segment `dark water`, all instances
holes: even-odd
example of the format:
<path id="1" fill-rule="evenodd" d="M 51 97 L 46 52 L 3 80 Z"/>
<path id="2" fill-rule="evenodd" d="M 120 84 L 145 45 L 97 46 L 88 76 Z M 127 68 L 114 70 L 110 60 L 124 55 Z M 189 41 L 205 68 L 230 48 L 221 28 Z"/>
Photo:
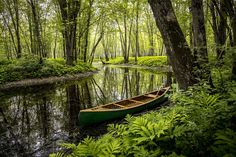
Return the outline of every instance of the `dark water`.
<path id="1" fill-rule="evenodd" d="M 168 82 L 170 79 L 169 75 L 163 73 L 151 72 L 146 70 L 130 68 L 120 68 L 112 66 L 105 66 L 95 75 L 85 79 L 78 81 L 41 86 L 37 86 L 6 91 L 0 91 L 0 156 L 48 156 L 49 153 L 58 151 L 57 144 L 63 141 L 72 142 L 76 142 L 76 140 L 84 131 L 80 129 L 78 122 L 78 116 L 80 109 L 89 108 L 141 94 L 157 89 L 164 83 Z M 93 130 L 97 128 L 89 128 Z"/>

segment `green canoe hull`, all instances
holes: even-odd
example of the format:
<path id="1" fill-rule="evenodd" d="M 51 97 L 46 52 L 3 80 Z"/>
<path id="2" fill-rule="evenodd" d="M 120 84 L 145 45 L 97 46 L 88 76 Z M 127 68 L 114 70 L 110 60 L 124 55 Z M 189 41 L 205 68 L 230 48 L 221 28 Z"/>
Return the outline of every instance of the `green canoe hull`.
<path id="1" fill-rule="evenodd" d="M 158 97 L 158 98 L 146 103 L 141 106 L 140 106 L 133 108 L 121 110 L 113 110 L 97 112 L 80 112 L 79 117 L 79 122 L 80 126 L 90 125 L 93 124 L 116 119 L 124 117 L 128 114 L 132 114 L 140 112 L 146 110 L 154 108 L 160 105 L 160 104 L 168 99 L 169 98 L 164 95 L 160 96 L 162 97 Z"/>

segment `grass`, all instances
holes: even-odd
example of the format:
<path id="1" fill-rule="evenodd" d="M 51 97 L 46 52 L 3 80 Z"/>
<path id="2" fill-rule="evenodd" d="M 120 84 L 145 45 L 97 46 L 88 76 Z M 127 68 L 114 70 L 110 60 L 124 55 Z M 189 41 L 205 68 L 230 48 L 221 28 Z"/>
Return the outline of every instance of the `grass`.
<path id="1" fill-rule="evenodd" d="M 39 59 L 30 57 L 26 58 L 24 58 L 16 60 L 1 60 L 0 63 L 0 84 L 3 84 L 8 82 L 17 81 L 25 79 L 42 78 L 44 78 L 52 76 L 62 76 L 68 74 L 72 74 L 70 75 L 96 70 L 92 66 L 85 63 L 79 61 L 75 66 L 70 66 L 66 65 L 66 63 L 64 59 L 46 59 L 41 63 L 40 64 Z"/>
<path id="2" fill-rule="evenodd" d="M 167 57 L 165 56 L 145 56 L 143 57 L 138 57 L 137 63 L 135 63 L 135 59 L 134 57 L 130 57 L 129 59 L 129 63 L 127 64 L 136 65 L 152 67 L 162 67 L 167 66 Z M 122 57 L 118 57 L 114 59 L 112 59 L 106 63 L 113 64 L 124 64 L 124 58 Z"/>

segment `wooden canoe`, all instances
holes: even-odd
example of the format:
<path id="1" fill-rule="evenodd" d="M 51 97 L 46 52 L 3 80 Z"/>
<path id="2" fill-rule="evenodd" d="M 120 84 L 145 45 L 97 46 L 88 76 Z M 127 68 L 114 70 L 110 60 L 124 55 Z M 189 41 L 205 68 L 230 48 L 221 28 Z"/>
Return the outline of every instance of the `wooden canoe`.
<path id="1" fill-rule="evenodd" d="M 166 95 L 169 89 L 169 87 L 165 87 L 160 90 L 153 91 L 142 95 L 137 96 L 127 99 L 103 105 L 92 108 L 81 110 L 79 114 L 79 122 L 81 126 L 94 124 L 95 123 L 103 122 L 105 121 L 119 118 L 124 117 L 128 114 L 131 114 L 139 112 L 148 109 L 154 108 L 158 106 L 161 103 L 168 99 Z"/>

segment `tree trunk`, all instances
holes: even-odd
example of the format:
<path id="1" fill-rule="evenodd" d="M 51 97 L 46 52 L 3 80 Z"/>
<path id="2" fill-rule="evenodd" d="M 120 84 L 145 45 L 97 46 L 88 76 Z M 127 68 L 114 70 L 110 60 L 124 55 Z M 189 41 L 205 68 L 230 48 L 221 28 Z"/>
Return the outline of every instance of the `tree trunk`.
<path id="1" fill-rule="evenodd" d="M 18 0 L 14 0 L 14 8 L 15 12 L 16 24 L 16 29 L 15 27 L 16 32 L 14 33 L 16 33 L 17 45 L 17 58 L 21 58 L 21 44 L 20 35 L 20 31 L 19 16 L 19 9 L 18 4 L 19 4 Z"/>
<path id="2" fill-rule="evenodd" d="M 56 30 L 56 33 L 54 43 L 53 54 L 53 58 L 56 59 L 56 54 L 57 40 L 58 32 Z"/>
<path id="3" fill-rule="evenodd" d="M 233 41 L 231 45 L 233 48 L 234 50 L 236 46 L 236 2 L 233 0 L 226 0 L 225 2 L 224 0 L 227 10 L 227 12 L 230 18 L 230 22 L 232 30 L 233 37 Z M 236 58 L 235 51 L 233 51 L 233 56 L 232 71 L 232 79 L 235 80 L 236 80 Z"/>
<path id="4" fill-rule="evenodd" d="M 75 56 L 74 56 L 76 49 L 76 37 L 77 23 L 77 19 L 78 13 L 80 9 L 80 0 L 72 0 L 67 2 L 67 1 L 62 0 L 58 0 L 59 5 L 61 13 L 63 26 L 63 31 L 65 42 L 66 63 L 69 65 L 73 65 L 73 63 L 75 60 Z"/>
<path id="5" fill-rule="evenodd" d="M 210 9 L 212 17 L 212 25 L 214 33 L 214 41 L 215 39 L 216 49 L 217 58 L 220 62 L 222 60 L 225 53 L 225 51 L 223 48 L 226 42 L 226 31 L 227 25 L 226 8 L 225 4 L 222 0 L 219 2 L 215 0 L 211 0 Z M 216 18 L 219 17 L 219 19 Z"/>
<path id="6" fill-rule="evenodd" d="M 210 74 L 210 70 L 207 65 L 208 63 L 207 43 L 206 38 L 205 24 L 203 8 L 203 0 L 192 0 L 191 13 L 192 11 L 192 26 L 193 30 L 194 46 L 194 61 L 195 65 L 198 69 L 195 73 L 196 77 L 201 80 L 203 79 L 206 80 L 211 80 Z"/>
<path id="7" fill-rule="evenodd" d="M 139 1 L 137 1 L 136 16 L 136 37 L 135 35 L 136 39 L 136 46 L 135 59 L 135 63 L 137 63 L 137 59 L 139 52 Z"/>
<path id="8" fill-rule="evenodd" d="M 89 0 L 89 10 L 87 14 L 88 14 L 87 20 L 86 23 L 86 28 L 85 41 L 83 59 L 84 62 L 87 62 L 87 53 L 88 47 L 89 43 L 88 45 L 89 33 L 89 31 L 91 19 L 92 9 L 91 11 L 93 4 L 94 0 Z"/>
<path id="9" fill-rule="evenodd" d="M 169 45 L 169 51 L 167 51 L 167 54 L 170 59 L 173 70 L 175 74 L 175 76 L 178 82 L 181 89 L 187 89 L 188 86 L 192 85 L 197 82 L 194 78 L 193 71 L 193 57 L 191 53 L 192 53 L 188 45 L 187 44 L 185 37 L 180 27 L 176 17 L 170 0 L 149 0 L 149 3 L 152 9 L 156 22 L 157 26 L 159 29 L 161 33 L 164 43 L 167 48 Z"/>
<path id="10" fill-rule="evenodd" d="M 91 52 L 90 57 L 90 64 L 94 63 L 93 62 L 96 49 L 102 39 L 104 34 L 103 30 L 102 30 L 99 37 L 96 42 L 96 44 L 95 42 Z"/>
<path id="11" fill-rule="evenodd" d="M 33 29 L 33 33 L 35 41 L 34 45 L 35 47 L 34 49 L 36 54 L 39 55 L 40 59 L 40 62 L 42 62 L 43 52 L 43 47 L 42 43 L 40 27 L 39 28 L 40 22 L 40 21 L 38 13 L 38 7 L 39 7 L 37 3 L 38 3 L 37 1 L 29 0 L 27 0 L 27 1 L 31 8 L 32 15 Z"/>

